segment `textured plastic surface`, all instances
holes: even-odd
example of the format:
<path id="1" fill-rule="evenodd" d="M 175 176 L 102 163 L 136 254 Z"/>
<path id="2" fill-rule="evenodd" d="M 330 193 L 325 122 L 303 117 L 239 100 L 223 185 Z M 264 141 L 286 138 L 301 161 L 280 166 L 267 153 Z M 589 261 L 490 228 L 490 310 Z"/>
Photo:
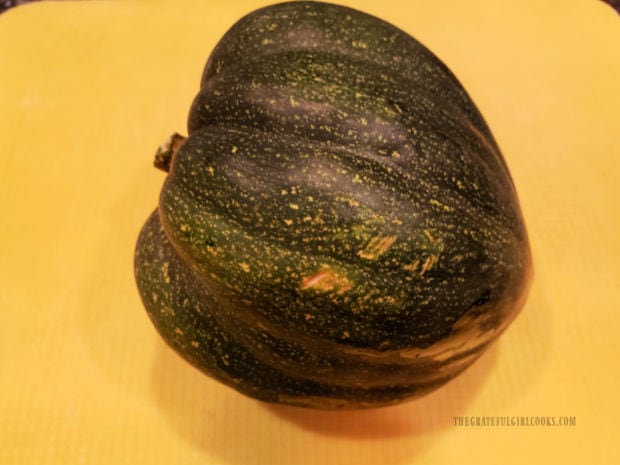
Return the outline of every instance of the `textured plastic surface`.
<path id="1" fill-rule="evenodd" d="M 151 166 L 155 149 L 171 132 L 183 130 L 205 60 L 219 38 L 241 15 L 268 3 L 255 1 L 163 2 L 130 1 L 38 2 L 12 9 L 0 16 L 0 375 L 0 464 L 101 464 L 325 464 L 524 463 L 617 463 L 620 410 L 618 373 L 620 286 L 620 205 L 618 116 L 620 112 L 620 35 L 617 13 L 599 1 L 445 2 L 363 1 L 347 3 L 394 23 L 427 45 L 455 72 L 485 116 L 502 149 L 518 189 L 533 248 L 535 276 L 527 306 L 501 339 L 465 373 L 433 394 L 400 406 L 362 412 L 317 412 L 265 405 L 244 397 L 198 373 L 163 344 L 145 315 L 132 277 L 133 246 L 142 223 L 155 204 L 164 174 Z M 500 422 L 576 419 L 576 426 L 464 426 L 488 416 Z"/>

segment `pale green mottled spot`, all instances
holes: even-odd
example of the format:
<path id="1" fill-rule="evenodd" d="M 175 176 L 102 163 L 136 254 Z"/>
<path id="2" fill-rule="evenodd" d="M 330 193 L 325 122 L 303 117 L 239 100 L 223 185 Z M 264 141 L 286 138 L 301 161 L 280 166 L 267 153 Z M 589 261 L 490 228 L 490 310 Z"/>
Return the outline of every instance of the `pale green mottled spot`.
<path id="1" fill-rule="evenodd" d="M 169 262 L 164 262 L 161 268 L 161 270 L 163 277 L 165 283 L 169 284 L 171 280 L 170 281 L 169 270 Z"/>
<path id="2" fill-rule="evenodd" d="M 435 199 L 430 199 L 429 203 L 434 206 L 441 208 L 445 211 L 448 212 L 454 211 L 454 208 L 444 204 Z"/>
<path id="3" fill-rule="evenodd" d="M 165 305 L 160 308 L 160 313 L 165 316 L 169 317 L 173 317 L 175 316 L 175 312 L 174 309 L 168 306 Z"/>

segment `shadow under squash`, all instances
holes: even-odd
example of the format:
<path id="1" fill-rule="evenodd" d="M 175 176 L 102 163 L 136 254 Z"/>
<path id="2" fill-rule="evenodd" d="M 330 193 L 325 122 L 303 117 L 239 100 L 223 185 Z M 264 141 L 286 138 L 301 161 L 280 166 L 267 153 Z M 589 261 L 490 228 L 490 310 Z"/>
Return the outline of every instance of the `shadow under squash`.
<path id="1" fill-rule="evenodd" d="M 458 377 L 426 396 L 395 406 L 363 410 L 337 411 L 323 411 L 265 403 L 248 398 L 204 375 L 167 347 L 163 341 L 158 340 L 152 374 L 153 395 L 161 411 L 168 419 L 172 427 L 184 440 L 205 454 L 232 465 L 245 465 L 263 463 L 271 465 L 287 465 L 299 462 L 299 454 L 311 454 L 316 457 L 308 463 L 320 461 L 326 465 L 355 460 L 356 465 L 375 465 L 380 462 L 395 465 L 406 463 L 432 444 L 434 437 L 430 434 L 453 426 L 453 416 L 461 414 L 493 369 L 500 344 L 495 344 L 476 362 Z"/>

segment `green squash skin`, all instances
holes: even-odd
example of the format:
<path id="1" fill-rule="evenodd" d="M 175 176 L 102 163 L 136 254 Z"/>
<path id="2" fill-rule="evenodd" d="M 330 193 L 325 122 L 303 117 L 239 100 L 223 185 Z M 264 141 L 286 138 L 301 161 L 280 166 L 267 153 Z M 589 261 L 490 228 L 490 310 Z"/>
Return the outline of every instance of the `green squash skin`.
<path id="1" fill-rule="evenodd" d="M 447 375 L 425 367 L 425 363 L 420 363 L 420 372 L 413 383 L 384 384 L 376 387 L 360 386 L 340 386 L 327 382 L 319 382 L 288 375 L 261 360 L 256 354 L 256 344 L 244 344 L 229 320 L 230 310 L 219 305 L 214 296 L 206 291 L 200 277 L 188 267 L 171 246 L 161 225 L 157 211 L 152 214 L 140 233 L 135 256 L 135 269 L 138 286 L 150 318 L 163 337 L 166 343 L 191 363 L 210 376 L 249 396 L 268 402 L 286 403 L 304 407 L 323 408 L 364 408 L 391 404 L 431 390 L 447 381 Z M 399 371 L 399 365 L 380 369 L 376 365 L 367 367 L 385 375 Z M 420 382 L 421 374 L 426 376 L 425 383 Z"/>
<path id="2" fill-rule="evenodd" d="M 189 136 L 173 154 L 156 213 L 148 220 L 136 246 L 136 277 L 144 305 L 160 334 L 173 348 L 201 370 L 253 398 L 317 408 L 356 408 L 386 405 L 420 395 L 443 384 L 469 366 L 512 321 L 524 303 L 531 274 L 529 244 L 516 193 L 505 162 L 483 118 L 451 72 L 422 45 L 390 24 L 349 8 L 315 2 L 291 2 L 261 9 L 241 19 L 219 42 L 207 63 L 199 92 L 189 113 Z"/>

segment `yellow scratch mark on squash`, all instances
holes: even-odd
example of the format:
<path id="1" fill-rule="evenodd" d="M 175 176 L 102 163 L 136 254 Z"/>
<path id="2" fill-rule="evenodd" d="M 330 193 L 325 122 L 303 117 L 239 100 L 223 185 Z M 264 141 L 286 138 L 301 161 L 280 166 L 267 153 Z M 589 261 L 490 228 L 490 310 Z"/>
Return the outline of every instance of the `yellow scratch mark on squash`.
<path id="1" fill-rule="evenodd" d="M 250 265 L 245 262 L 241 262 L 239 265 L 244 272 L 250 272 Z"/>
<path id="2" fill-rule="evenodd" d="M 407 265 L 403 266 L 403 269 L 409 271 L 413 273 L 417 273 L 420 277 L 422 276 L 431 269 L 438 263 L 439 259 L 439 253 L 433 253 L 425 258 L 422 263 L 422 259 L 417 259 L 413 262 Z"/>
<path id="3" fill-rule="evenodd" d="M 413 262 L 407 265 L 403 266 L 403 270 L 404 269 L 408 271 L 415 272 L 416 270 L 419 265 L 420 259 L 418 259 Z"/>
<path id="4" fill-rule="evenodd" d="M 366 247 L 358 252 L 358 256 L 367 259 L 372 260 L 377 258 L 388 250 L 396 240 L 396 236 L 377 236 L 370 240 L 370 241 Z"/>
<path id="5" fill-rule="evenodd" d="M 340 295 L 353 287 L 353 283 L 345 276 L 339 274 L 329 266 L 325 265 L 317 272 L 304 278 L 301 283 L 300 289 L 303 290 L 312 289 L 321 292 L 326 292 L 335 291 Z"/>
<path id="6" fill-rule="evenodd" d="M 438 255 L 434 254 L 426 258 L 419 273 L 419 276 L 422 276 L 436 264 L 438 260 Z"/>
<path id="7" fill-rule="evenodd" d="M 425 229 L 424 232 L 429 241 L 429 242 L 434 243 L 438 240 L 434 238 L 428 229 Z"/>

